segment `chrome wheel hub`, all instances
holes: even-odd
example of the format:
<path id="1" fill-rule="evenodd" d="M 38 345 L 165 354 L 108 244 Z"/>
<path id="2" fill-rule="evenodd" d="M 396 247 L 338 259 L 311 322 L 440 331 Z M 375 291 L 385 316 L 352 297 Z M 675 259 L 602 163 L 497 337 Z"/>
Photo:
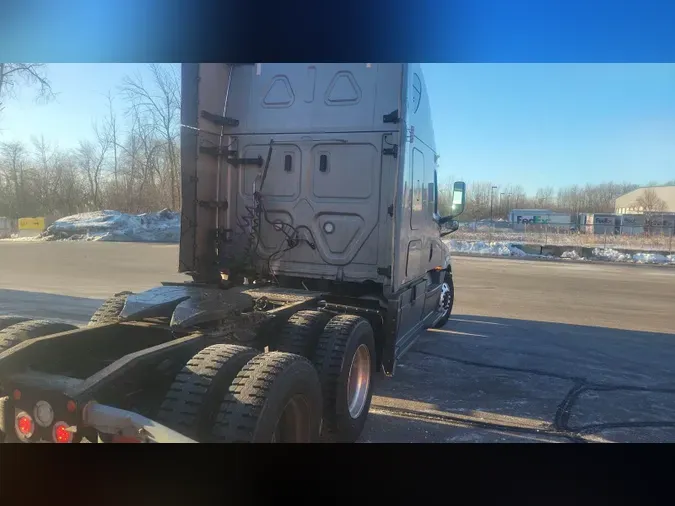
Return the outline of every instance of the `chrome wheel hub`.
<path id="1" fill-rule="evenodd" d="M 365 344 L 361 344 L 357 349 L 353 357 L 348 378 L 348 408 L 351 418 L 356 419 L 361 415 L 365 407 L 367 401 L 371 378 L 371 358 L 369 349 Z"/>
<path id="2" fill-rule="evenodd" d="M 439 311 L 442 313 L 446 313 L 450 309 L 451 299 L 451 293 L 449 285 L 447 283 L 443 283 L 441 290 L 441 294 L 439 304 Z"/>

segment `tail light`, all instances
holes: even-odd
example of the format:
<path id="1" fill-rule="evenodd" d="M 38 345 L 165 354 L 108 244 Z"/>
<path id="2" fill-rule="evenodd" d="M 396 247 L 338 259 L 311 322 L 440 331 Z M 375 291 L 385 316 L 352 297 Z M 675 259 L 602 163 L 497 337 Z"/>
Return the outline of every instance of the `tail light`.
<path id="1" fill-rule="evenodd" d="M 53 439 L 55 443 L 71 443 L 73 440 L 73 433 L 68 425 L 64 422 L 57 422 L 54 426 L 52 431 Z"/>
<path id="2" fill-rule="evenodd" d="M 35 431 L 35 424 L 31 416 L 24 412 L 17 413 L 15 420 L 15 429 L 18 437 L 22 440 L 26 440 L 32 437 Z"/>

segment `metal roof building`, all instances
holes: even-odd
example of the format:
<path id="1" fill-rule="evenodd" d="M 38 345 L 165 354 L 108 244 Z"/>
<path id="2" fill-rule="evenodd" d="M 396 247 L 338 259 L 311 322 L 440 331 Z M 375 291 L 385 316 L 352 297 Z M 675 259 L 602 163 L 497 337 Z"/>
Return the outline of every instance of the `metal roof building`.
<path id="1" fill-rule="evenodd" d="M 666 207 L 662 212 L 675 212 L 675 184 L 668 186 L 660 186 L 642 187 L 627 193 L 617 198 L 615 202 L 615 214 L 639 214 L 645 211 L 636 201 L 648 190 L 652 190 L 657 197 L 665 203 Z"/>

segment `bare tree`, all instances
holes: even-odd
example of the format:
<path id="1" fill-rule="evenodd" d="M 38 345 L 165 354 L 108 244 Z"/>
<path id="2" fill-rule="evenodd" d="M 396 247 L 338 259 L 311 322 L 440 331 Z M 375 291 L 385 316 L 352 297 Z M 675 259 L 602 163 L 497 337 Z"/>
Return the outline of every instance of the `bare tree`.
<path id="1" fill-rule="evenodd" d="M 118 150 L 119 146 L 117 117 L 114 111 L 113 104 L 113 97 L 109 91 L 106 97 L 108 102 L 108 115 L 105 121 L 105 130 L 110 142 L 113 153 L 113 176 L 115 185 L 118 185 Z"/>
<path id="2" fill-rule="evenodd" d="M 102 201 L 102 193 L 103 171 L 108 154 L 111 147 L 111 140 L 105 128 L 94 126 L 94 131 L 96 138 L 96 142 L 88 141 L 81 141 L 77 152 L 78 162 L 81 169 L 85 174 L 88 184 L 88 191 L 89 203 L 95 209 L 100 209 Z"/>
<path id="3" fill-rule="evenodd" d="M 22 216 L 25 211 L 25 189 L 26 179 L 25 174 L 26 152 L 24 145 L 20 141 L 0 144 L 0 153 L 2 157 L 2 163 L 4 170 L 4 175 L 10 186 L 9 190 L 13 201 L 10 205 L 12 213 L 17 218 Z"/>
<path id="4" fill-rule="evenodd" d="M 167 166 L 171 207 L 177 209 L 180 204 L 179 171 L 179 154 L 178 149 L 180 106 L 180 78 L 173 68 L 168 68 L 155 64 L 149 66 L 152 77 L 152 81 L 155 91 L 151 90 L 143 81 L 140 75 L 125 78 L 122 87 L 123 93 L 130 103 L 135 112 L 151 123 L 154 128 L 163 140 Z"/>
<path id="5" fill-rule="evenodd" d="M 652 188 L 646 188 L 636 200 L 635 204 L 644 214 L 664 212 L 668 210 L 667 203 L 659 197 L 656 191 Z"/>
<path id="6" fill-rule="evenodd" d="M 553 187 L 544 187 L 546 188 L 541 188 L 537 190 L 535 197 L 538 206 L 542 208 L 554 205 L 553 199 L 554 191 Z"/>
<path id="7" fill-rule="evenodd" d="M 47 100 L 52 99 L 54 95 L 51 84 L 46 75 L 46 65 L 39 63 L 0 63 L 0 113 L 4 107 L 4 100 L 15 96 L 15 91 L 18 85 L 22 85 L 33 86 L 37 85 L 38 89 L 38 98 Z"/>

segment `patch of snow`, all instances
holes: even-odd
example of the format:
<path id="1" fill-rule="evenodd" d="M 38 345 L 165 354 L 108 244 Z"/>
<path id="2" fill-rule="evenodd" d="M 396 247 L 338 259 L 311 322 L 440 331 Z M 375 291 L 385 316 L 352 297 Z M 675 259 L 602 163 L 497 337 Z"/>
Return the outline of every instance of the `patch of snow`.
<path id="1" fill-rule="evenodd" d="M 561 254 L 561 258 L 575 260 L 584 260 L 584 258 L 578 254 L 576 250 L 572 250 L 570 251 L 566 251 Z"/>
<path id="2" fill-rule="evenodd" d="M 529 255 L 524 251 L 510 243 L 504 242 L 462 241 L 450 240 L 447 242 L 451 251 L 470 254 L 494 256 L 513 256 L 524 257 Z"/>
<path id="3" fill-rule="evenodd" d="M 633 255 L 633 260 L 638 263 L 663 264 L 669 263 L 668 257 L 660 254 L 652 253 L 638 253 Z M 670 255 L 671 257 L 674 255 Z"/>
<path id="4" fill-rule="evenodd" d="M 632 258 L 630 254 L 626 254 L 610 248 L 594 248 L 592 252 L 592 256 L 600 259 L 607 260 L 617 262 L 622 262 L 631 261 Z"/>
<path id="5" fill-rule="evenodd" d="M 166 209 L 159 212 L 134 215 L 108 210 L 78 214 L 59 219 L 51 225 L 40 235 L 39 239 L 48 241 L 59 240 L 76 240 L 122 242 L 159 242 L 174 243 L 179 241 L 180 235 L 180 213 L 170 211 Z"/>
<path id="6" fill-rule="evenodd" d="M 448 240 L 447 244 L 452 252 L 484 256 L 497 256 L 506 257 L 510 256 L 549 259 L 557 258 L 549 254 L 545 255 L 528 254 L 515 244 L 508 242 L 467 241 L 461 240 Z M 625 253 L 609 248 L 594 248 L 592 252 L 592 259 L 614 262 L 620 262 L 646 264 L 675 265 L 675 254 L 667 255 L 649 252 Z M 562 253 L 559 258 L 576 261 L 588 261 L 575 250 L 569 250 Z"/>
<path id="7" fill-rule="evenodd" d="M 604 260 L 608 260 L 616 262 L 623 262 L 645 264 L 675 264 L 675 255 L 664 255 L 656 253 L 645 252 L 641 252 L 633 254 L 627 253 L 622 253 L 613 249 L 603 249 L 595 248 L 593 251 L 593 256 Z"/>
<path id="8" fill-rule="evenodd" d="M 26 241 L 35 241 L 40 240 L 40 236 L 25 236 L 23 237 L 18 234 L 12 234 L 8 240 L 15 241 L 25 242 Z"/>

